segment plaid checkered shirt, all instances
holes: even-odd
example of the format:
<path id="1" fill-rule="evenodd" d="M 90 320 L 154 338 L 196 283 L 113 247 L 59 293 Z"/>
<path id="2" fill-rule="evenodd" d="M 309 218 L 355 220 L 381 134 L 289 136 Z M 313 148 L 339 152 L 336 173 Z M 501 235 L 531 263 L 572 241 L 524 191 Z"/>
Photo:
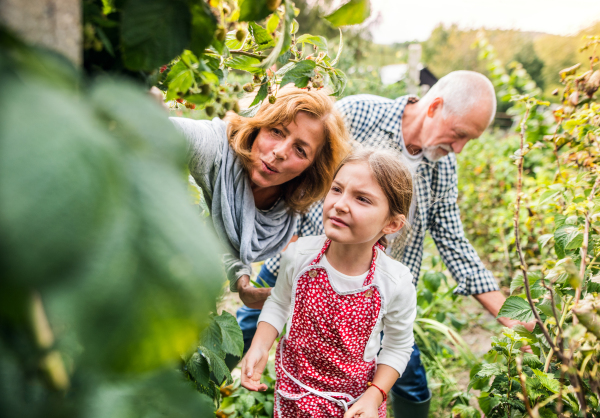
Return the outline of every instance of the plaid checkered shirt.
<path id="1" fill-rule="evenodd" d="M 412 224 L 404 235 L 400 235 L 390 243 L 390 255 L 407 266 L 412 271 L 414 284 L 417 285 L 423 257 L 425 232 L 429 231 L 445 264 L 458 284 L 454 292 L 463 295 L 472 295 L 498 290 L 498 286 L 491 272 L 486 270 L 474 249 L 465 236 L 457 203 L 458 196 L 456 162 L 455 154 L 451 153 L 434 163 L 424 157 L 418 168 L 413 180 L 417 202 L 417 207 Z M 404 142 L 402 136 L 402 116 L 406 105 L 418 101 L 415 96 L 403 96 L 395 100 L 369 95 L 358 95 L 347 97 L 337 102 L 336 106 L 344 116 L 352 138 L 366 146 L 381 148 L 390 148 L 401 152 Z M 322 219 L 322 201 L 313 205 L 307 214 L 302 216 L 297 227 L 298 236 L 324 235 Z M 274 275 L 278 274 L 280 254 L 266 261 L 265 266 Z"/>

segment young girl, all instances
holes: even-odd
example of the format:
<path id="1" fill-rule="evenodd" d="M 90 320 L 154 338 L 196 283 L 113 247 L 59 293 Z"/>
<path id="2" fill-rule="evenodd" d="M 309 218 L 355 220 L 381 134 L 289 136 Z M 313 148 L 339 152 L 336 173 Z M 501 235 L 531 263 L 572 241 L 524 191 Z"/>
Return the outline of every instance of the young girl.
<path id="1" fill-rule="evenodd" d="M 277 372 L 275 418 L 317 417 L 372 418 L 386 416 L 386 394 L 405 369 L 412 351 L 413 339 L 412 325 L 416 314 L 416 294 L 408 268 L 384 254 L 385 235 L 397 232 L 404 226 L 409 211 L 412 194 L 412 179 L 407 167 L 401 163 L 400 156 L 389 151 L 360 150 L 354 152 L 340 164 L 324 203 L 323 212 L 325 236 L 305 237 L 290 245 L 282 256 L 279 278 L 260 315 L 258 327 L 250 348 L 242 362 L 241 384 L 249 390 L 266 390 L 266 385 L 259 383 L 272 345 L 287 323 L 287 333 L 281 338 L 276 355 Z M 385 337 L 380 339 L 382 329 Z"/>

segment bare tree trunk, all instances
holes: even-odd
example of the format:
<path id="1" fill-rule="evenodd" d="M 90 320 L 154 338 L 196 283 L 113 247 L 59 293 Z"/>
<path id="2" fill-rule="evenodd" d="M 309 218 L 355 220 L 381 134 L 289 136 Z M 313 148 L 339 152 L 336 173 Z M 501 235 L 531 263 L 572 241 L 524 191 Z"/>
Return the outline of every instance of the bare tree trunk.
<path id="1" fill-rule="evenodd" d="M 6 26 L 26 41 L 55 50 L 68 58 L 75 64 L 79 66 L 82 62 L 82 9 L 80 0 L 0 0 L 0 23 Z"/>

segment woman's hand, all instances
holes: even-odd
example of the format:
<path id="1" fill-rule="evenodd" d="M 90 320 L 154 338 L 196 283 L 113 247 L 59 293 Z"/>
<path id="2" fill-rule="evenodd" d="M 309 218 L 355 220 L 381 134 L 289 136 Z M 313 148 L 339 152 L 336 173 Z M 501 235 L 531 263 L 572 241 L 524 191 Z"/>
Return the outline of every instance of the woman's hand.
<path id="1" fill-rule="evenodd" d="M 236 284 L 239 294 L 239 296 L 242 301 L 247 307 L 255 309 L 262 309 L 264 303 L 268 297 L 271 293 L 272 288 L 256 288 L 250 283 L 250 279 L 248 275 L 242 275 L 238 280 Z"/>
<path id="2" fill-rule="evenodd" d="M 268 360 L 268 351 L 260 348 L 251 347 L 242 360 L 241 369 L 241 385 L 248 390 L 257 391 L 264 391 L 268 388 L 267 385 L 260 382 L 261 377 Z"/>
<path id="3" fill-rule="evenodd" d="M 353 404 L 349 410 L 345 413 L 343 418 L 378 418 L 378 408 L 383 401 L 383 397 L 380 391 L 371 385 L 358 401 Z"/>

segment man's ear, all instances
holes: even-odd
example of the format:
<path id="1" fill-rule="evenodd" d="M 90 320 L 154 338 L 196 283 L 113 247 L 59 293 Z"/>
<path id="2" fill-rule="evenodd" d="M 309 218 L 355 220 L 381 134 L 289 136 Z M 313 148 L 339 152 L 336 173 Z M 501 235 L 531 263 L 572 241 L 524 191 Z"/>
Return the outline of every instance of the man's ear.
<path id="1" fill-rule="evenodd" d="M 403 215 L 397 215 L 389 219 L 387 225 L 383 228 L 382 232 L 387 235 L 388 234 L 392 234 L 397 232 L 405 225 L 406 221 L 406 217 Z"/>
<path id="2" fill-rule="evenodd" d="M 441 110 L 443 106 L 443 98 L 439 97 L 437 97 L 432 101 L 427 110 L 427 115 L 428 117 L 432 117 L 434 116 L 436 112 L 441 111 Z"/>

